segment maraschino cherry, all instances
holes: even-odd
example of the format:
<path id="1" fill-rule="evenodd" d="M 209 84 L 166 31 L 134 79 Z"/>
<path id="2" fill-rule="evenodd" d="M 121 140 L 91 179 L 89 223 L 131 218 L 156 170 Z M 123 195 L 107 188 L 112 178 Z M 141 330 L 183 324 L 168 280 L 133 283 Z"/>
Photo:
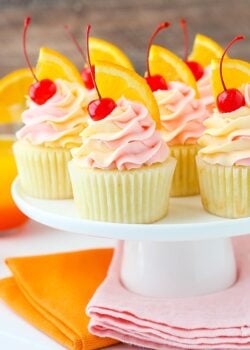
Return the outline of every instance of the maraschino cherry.
<path id="1" fill-rule="evenodd" d="M 43 104 L 53 96 L 54 96 L 57 90 L 56 84 L 51 80 L 49 79 L 43 79 L 39 81 L 36 76 L 33 69 L 28 56 L 26 46 L 26 38 L 27 30 L 29 26 L 31 21 L 31 17 L 27 17 L 24 22 L 23 37 L 23 48 L 25 59 L 30 70 L 36 82 L 30 86 L 29 93 L 30 99 L 36 103 L 36 104 L 41 105 Z"/>
<path id="2" fill-rule="evenodd" d="M 90 116 L 94 121 L 98 121 L 103 119 L 109 115 L 117 106 L 114 100 L 110 98 L 102 98 L 96 83 L 95 77 L 91 68 L 90 71 L 94 85 L 95 88 L 99 98 L 90 102 L 88 106 L 88 111 Z M 90 58 L 89 47 L 89 35 L 91 28 L 90 24 L 87 27 L 86 37 L 87 55 L 87 62 L 89 67 L 92 67 Z"/>
<path id="3" fill-rule="evenodd" d="M 222 113 L 226 113 L 231 112 L 240 108 L 240 107 L 245 106 L 245 99 L 243 95 L 240 91 L 235 88 L 227 89 L 224 81 L 222 71 L 223 61 L 226 53 L 233 44 L 238 41 L 246 38 L 243 36 L 236 36 L 227 46 L 225 49 L 220 61 L 220 76 L 224 91 L 220 93 L 217 97 L 217 106 L 218 110 Z"/>
<path id="4" fill-rule="evenodd" d="M 204 73 L 204 69 L 203 68 L 198 62 L 194 61 L 189 61 L 188 58 L 188 49 L 189 43 L 188 36 L 187 23 L 185 19 L 181 19 L 180 21 L 180 25 L 182 28 L 184 36 L 184 59 L 183 59 L 192 72 L 197 82 L 201 77 L 202 77 Z"/>
<path id="5" fill-rule="evenodd" d="M 156 29 L 150 37 L 147 49 L 147 75 L 145 78 L 152 91 L 163 90 L 167 90 L 168 88 L 167 84 L 163 76 L 159 75 L 160 74 L 153 75 L 152 76 L 150 72 L 149 59 L 150 49 L 152 45 L 153 41 L 158 33 L 162 30 L 170 26 L 170 22 L 163 22 L 158 25 Z"/>
<path id="6" fill-rule="evenodd" d="M 95 86 L 92 78 L 92 74 L 95 75 L 94 74 L 94 66 L 91 66 L 92 72 L 92 73 L 91 75 L 90 67 L 88 66 L 86 67 L 84 67 L 81 72 L 82 79 L 86 88 L 89 90 L 92 90 Z M 79 43 L 74 35 L 70 30 L 68 25 L 65 25 L 64 27 L 70 38 L 72 40 L 76 47 L 79 52 L 83 58 L 84 62 L 86 61 L 86 57 Z"/>

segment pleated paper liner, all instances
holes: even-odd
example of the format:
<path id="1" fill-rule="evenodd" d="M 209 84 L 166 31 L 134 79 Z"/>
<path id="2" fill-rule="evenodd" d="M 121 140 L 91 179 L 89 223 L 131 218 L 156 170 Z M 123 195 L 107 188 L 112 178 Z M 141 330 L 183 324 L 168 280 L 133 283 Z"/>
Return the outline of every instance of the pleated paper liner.
<path id="1" fill-rule="evenodd" d="M 221 165 L 213 165 L 206 162 L 199 156 L 197 156 L 197 163 L 200 185 L 201 198 L 204 208 L 211 213 L 222 217 L 231 218 L 250 217 L 250 167 L 244 166 L 234 166 L 228 167 Z"/>
<path id="2" fill-rule="evenodd" d="M 70 179 L 68 172 L 68 161 L 72 158 L 70 151 L 62 148 L 55 148 L 55 149 L 29 145 L 19 141 L 14 144 L 13 148 L 19 175 L 22 187 L 26 194 L 36 198 L 47 199 L 65 199 L 72 198 L 73 194 Z"/>
<path id="3" fill-rule="evenodd" d="M 199 194 L 199 184 L 197 170 L 196 162 L 195 158 L 197 154 L 199 149 L 198 145 L 180 145 L 176 146 L 170 146 L 171 156 L 177 160 L 176 168 L 174 174 L 171 192 L 171 196 L 175 197 L 190 196 Z"/>
<path id="4" fill-rule="evenodd" d="M 139 169 L 127 170 L 122 171 L 116 170 L 106 170 L 81 168 L 74 160 L 69 163 L 69 167 L 75 202 L 81 217 L 85 219 L 123 223 L 151 223 L 160 219 L 166 215 L 168 211 L 169 198 L 172 180 L 176 161 L 172 158 L 163 163 L 158 163 L 151 166 L 145 166 Z"/>

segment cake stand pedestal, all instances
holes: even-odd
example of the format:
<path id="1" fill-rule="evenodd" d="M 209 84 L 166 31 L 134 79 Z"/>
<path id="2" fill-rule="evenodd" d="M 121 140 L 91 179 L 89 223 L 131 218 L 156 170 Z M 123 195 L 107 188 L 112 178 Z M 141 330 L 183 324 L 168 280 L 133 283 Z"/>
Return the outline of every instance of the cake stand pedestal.
<path id="1" fill-rule="evenodd" d="M 121 281 L 125 287 L 131 291 L 145 296 L 162 297 L 187 297 L 212 293 L 226 289 L 236 281 L 236 267 L 231 237 L 250 233 L 250 218 L 234 219 L 224 219 L 209 214 L 203 210 L 199 196 L 180 198 L 171 198 L 170 203 L 169 215 L 163 219 L 153 224 L 126 224 L 110 223 L 85 220 L 78 217 L 73 200 L 40 200 L 29 197 L 23 191 L 18 178 L 13 182 L 12 193 L 14 200 L 21 211 L 34 220 L 51 227 L 89 236 L 110 238 L 124 241 L 120 275 Z"/>

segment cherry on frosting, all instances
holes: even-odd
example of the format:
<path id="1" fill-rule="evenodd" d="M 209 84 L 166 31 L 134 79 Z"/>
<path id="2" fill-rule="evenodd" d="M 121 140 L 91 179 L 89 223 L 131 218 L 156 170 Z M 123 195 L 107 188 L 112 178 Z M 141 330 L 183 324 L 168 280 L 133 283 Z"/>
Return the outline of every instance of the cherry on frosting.
<path id="1" fill-rule="evenodd" d="M 201 77 L 202 77 L 204 73 L 204 69 L 203 68 L 198 62 L 194 61 L 189 61 L 188 58 L 188 49 L 189 43 L 188 36 L 187 23 L 185 19 L 181 19 L 180 21 L 180 25 L 183 31 L 184 39 L 184 58 L 183 60 L 190 69 L 192 72 L 197 82 Z"/>
<path id="2" fill-rule="evenodd" d="M 149 41 L 147 49 L 147 75 L 145 79 L 147 83 L 150 87 L 152 91 L 163 90 L 167 90 L 168 88 L 167 83 L 165 80 L 163 76 L 157 74 L 155 75 L 151 75 L 150 71 L 149 60 L 150 49 L 152 45 L 153 41 L 158 33 L 162 30 L 170 26 L 170 22 L 163 22 L 158 25 L 156 29 L 152 34 L 149 40 Z"/>
<path id="3" fill-rule="evenodd" d="M 83 68 L 81 72 L 82 79 L 86 88 L 89 90 L 92 90 L 95 86 L 92 78 L 92 74 L 94 75 L 94 66 L 91 66 L 92 72 L 93 73 L 91 74 L 89 65 Z M 71 31 L 68 25 L 64 25 L 64 27 L 70 38 L 75 45 L 77 49 L 83 58 L 84 62 L 86 61 L 86 57 L 78 41 L 74 35 Z"/>
<path id="4" fill-rule="evenodd" d="M 232 45 L 236 42 L 245 38 L 244 36 L 236 36 L 227 46 L 225 49 L 220 61 L 220 76 L 224 91 L 220 93 L 217 97 L 217 106 L 218 110 L 222 113 L 226 113 L 231 112 L 238 109 L 246 104 L 245 99 L 243 95 L 239 90 L 235 88 L 227 89 L 224 81 L 222 69 L 223 65 L 223 61 L 226 53 Z"/>
<path id="5" fill-rule="evenodd" d="M 88 105 L 88 111 L 90 116 L 94 121 L 98 121 L 103 119 L 109 115 L 116 107 L 117 106 L 114 100 L 110 98 L 102 98 L 96 83 L 95 76 L 93 70 L 94 69 L 90 69 L 91 76 L 94 83 L 94 86 L 97 92 L 99 98 L 90 102 Z M 88 68 L 93 67 L 91 64 L 89 48 L 89 35 L 91 28 L 90 24 L 89 26 L 88 24 L 86 34 L 87 58 Z"/>
<path id="6" fill-rule="evenodd" d="M 23 48 L 25 59 L 30 70 L 36 82 L 30 86 L 29 93 L 30 99 L 36 103 L 36 104 L 41 105 L 43 104 L 52 97 L 54 96 L 57 90 L 56 84 L 51 80 L 49 79 L 43 79 L 39 81 L 36 76 L 33 69 L 31 64 L 27 53 L 26 42 L 27 30 L 29 26 L 31 21 L 31 17 L 27 17 L 24 21 L 23 38 Z"/>

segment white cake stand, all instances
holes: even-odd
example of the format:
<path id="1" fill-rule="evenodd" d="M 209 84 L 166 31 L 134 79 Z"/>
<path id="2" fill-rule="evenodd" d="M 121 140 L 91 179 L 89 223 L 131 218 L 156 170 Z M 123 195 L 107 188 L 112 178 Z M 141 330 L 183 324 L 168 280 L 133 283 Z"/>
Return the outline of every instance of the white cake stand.
<path id="1" fill-rule="evenodd" d="M 40 200 L 29 197 L 23 192 L 18 177 L 14 182 L 12 188 L 12 194 L 15 201 L 20 210 L 29 217 L 41 223 L 54 228 L 97 237 L 113 238 L 125 241 L 120 272 L 121 281 L 125 287 L 134 292 L 145 296 L 164 297 L 188 297 L 216 292 L 228 288 L 236 281 L 236 265 L 230 237 L 250 233 L 250 218 L 234 219 L 225 219 L 211 215 L 204 211 L 201 205 L 199 196 L 182 198 L 171 198 L 170 203 L 169 216 L 153 224 L 121 224 L 92 221 L 80 219 L 75 208 L 73 200 Z"/>

